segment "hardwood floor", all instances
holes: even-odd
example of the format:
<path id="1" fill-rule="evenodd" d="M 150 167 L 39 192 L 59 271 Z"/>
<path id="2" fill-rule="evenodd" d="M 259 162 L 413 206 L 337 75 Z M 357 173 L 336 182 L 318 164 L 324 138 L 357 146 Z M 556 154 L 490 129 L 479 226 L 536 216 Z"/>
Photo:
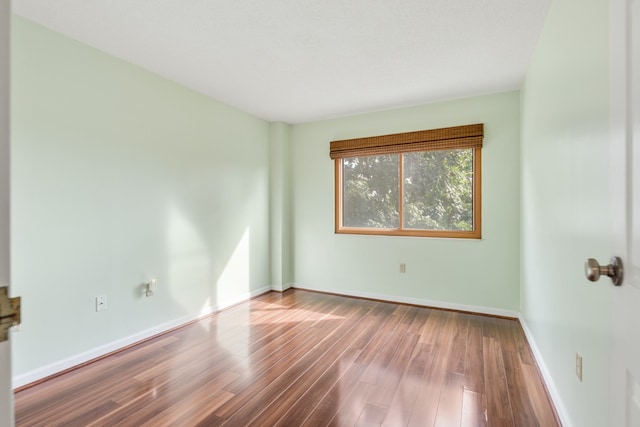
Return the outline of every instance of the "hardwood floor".
<path id="1" fill-rule="evenodd" d="M 283 294 L 269 293 L 51 380 L 16 393 L 16 423 L 21 426 L 381 426 L 554 426 L 558 423 L 518 321 L 432 309 L 341 297 L 291 289 Z"/>

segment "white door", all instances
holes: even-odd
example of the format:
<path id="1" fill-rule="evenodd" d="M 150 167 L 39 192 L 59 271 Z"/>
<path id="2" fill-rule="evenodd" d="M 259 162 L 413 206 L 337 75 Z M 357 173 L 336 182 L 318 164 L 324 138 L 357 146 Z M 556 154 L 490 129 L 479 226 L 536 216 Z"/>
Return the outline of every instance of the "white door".
<path id="1" fill-rule="evenodd" d="M 8 285 L 10 276 L 9 265 L 9 175 L 9 52 L 10 0 L 0 0 L 0 286 Z M 0 342 L 0 427 L 8 427 L 13 425 L 13 396 L 11 382 L 11 356 L 10 341 Z"/>
<path id="2" fill-rule="evenodd" d="M 610 426 L 629 426 L 640 427 L 640 0 L 611 0 L 612 97 L 611 104 L 612 120 L 610 177 L 611 204 L 613 219 L 613 254 L 622 258 L 624 266 L 624 279 L 620 287 L 611 287 L 611 311 L 610 408 Z"/>

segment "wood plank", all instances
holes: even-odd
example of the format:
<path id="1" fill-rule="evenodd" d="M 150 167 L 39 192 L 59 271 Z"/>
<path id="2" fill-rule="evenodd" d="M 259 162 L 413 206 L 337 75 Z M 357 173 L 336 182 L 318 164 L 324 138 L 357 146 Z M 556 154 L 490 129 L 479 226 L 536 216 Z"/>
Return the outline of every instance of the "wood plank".
<path id="1" fill-rule="evenodd" d="M 485 336 L 484 341 L 483 351 L 485 379 L 485 394 L 487 397 L 487 419 L 489 425 L 514 425 L 513 416 L 511 408 L 510 399 L 506 378 L 506 374 L 500 344 L 497 338 L 493 338 Z M 491 329 L 496 332 L 495 328 Z"/>
<path id="2" fill-rule="evenodd" d="M 282 367 L 280 375 L 272 379 L 258 390 L 251 394 L 251 399 L 231 414 L 226 415 L 229 424 L 247 426 L 271 405 L 276 405 L 282 410 L 282 402 L 290 402 L 287 391 L 298 382 L 303 375 L 314 378 L 314 372 L 309 372 L 323 369 L 322 363 L 335 360 L 335 357 L 347 349 L 349 344 L 361 331 L 355 327 L 359 320 L 357 315 L 348 323 L 333 328 L 321 337 L 315 346 L 291 365 Z M 295 389 L 299 392 L 305 388 Z"/>
<path id="3" fill-rule="evenodd" d="M 385 409 L 370 403 L 367 403 L 364 408 L 360 416 L 354 425 L 354 427 L 361 427 L 380 426 L 386 414 L 386 410 Z"/>
<path id="4" fill-rule="evenodd" d="M 295 414 L 300 410 L 306 411 L 311 408 L 308 415 L 300 425 L 309 427 L 321 425 L 329 420 L 333 419 L 347 400 L 344 396 L 349 396 L 355 388 L 359 378 L 364 370 L 366 366 L 352 363 L 343 375 L 336 378 L 331 378 L 331 375 L 339 376 L 339 373 L 332 372 L 330 376 L 325 376 L 323 384 L 328 385 L 334 379 L 334 385 L 321 397 L 315 396 L 311 393 L 305 394 L 290 410 Z M 340 366 L 339 371 L 343 370 Z"/>
<path id="5" fill-rule="evenodd" d="M 280 397 L 271 402 L 258 416 L 255 410 L 250 410 L 252 418 L 250 425 L 261 426 L 267 425 L 272 426 L 277 425 L 279 421 L 300 425 L 308 415 L 309 406 L 295 405 L 300 398 L 305 395 L 322 394 L 323 387 L 320 378 L 327 373 L 336 375 L 342 363 L 350 366 L 361 350 L 352 347 L 354 340 L 365 331 L 354 328 L 349 328 L 336 344 L 331 347 L 330 352 L 320 363 L 316 363 L 308 369 L 293 383 L 287 385 Z M 312 396 L 309 403 L 314 407 L 318 402 Z M 284 387 L 274 383 L 273 390 L 279 390 Z"/>
<path id="6" fill-rule="evenodd" d="M 351 390 L 364 371 L 365 366 L 354 363 L 354 358 L 359 355 L 366 343 L 370 342 L 375 335 L 375 329 L 365 327 L 358 338 L 353 340 L 348 350 L 327 369 L 313 386 L 308 388 L 280 419 L 277 425 L 287 425 L 290 420 L 298 420 L 297 426 L 305 423 L 309 425 L 316 425 L 333 417 L 337 412 L 339 403 L 335 398 Z"/>
<path id="7" fill-rule="evenodd" d="M 528 383 L 522 368 L 522 364 L 519 355 L 513 351 L 503 350 L 503 357 L 510 401 L 513 413 L 514 421 L 516 425 L 526 425 L 531 424 L 530 420 L 536 417 L 531 400 L 530 390 L 528 388 Z"/>
<path id="8" fill-rule="evenodd" d="M 468 342 L 468 335 L 470 331 L 469 319 L 469 315 L 462 313 L 455 313 L 454 320 L 453 334 L 451 351 L 448 357 L 447 371 L 457 373 L 464 375 L 466 354 Z"/>
<path id="9" fill-rule="evenodd" d="M 470 427 L 487 427 L 486 412 L 486 400 L 482 394 L 465 389 L 463 393 L 462 414 L 461 426 Z"/>
<path id="10" fill-rule="evenodd" d="M 319 426 L 392 425 L 409 426 L 448 425 L 480 426 L 559 425 L 521 328 L 512 320 L 337 296 L 293 289 L 284 293 L 269 293 L 67 373 L 16 393 L 16 426 L 136 426 L 233 425 Z"/>
<path id="11" fill-rule="evenodd" d="M 460 374 L 452 372 L 447 372 L 445 378 L 438 405 L 434 426 L 439 427 L 446 427 L 460 425 L 461 421 L 462 411 L 464 385 L 464 377 Z"/>
<path id="12" fill-rule="evenodd" d="M 485 375 L 484 366 L 484 355 L 482 329 L 481 322 L 476 319 L 472 319 L 470 325 L 464 363 L 464 369 L 465 385 L 466 389 L 482 394 L 484 393 L 485 385 L 484 381 Z"/>
<path id="13" fill-rule="evenodd" d="M 401 379 L 387 413 L 384 424 L 393 426 L 398 425 L 408 425 L 410 417 L 420 389 L 421 382 L 428 364 L 432 351 L 432 346 L 424 343 L 418 343 L 408 367 L 406 371 Z"/>
<path id="14" fill-rule="evenodd" d="M 387 408 L 389 407 L 405 371 L 407 367 L 407 360 L 410 360 L 410 355 L 414 353 L 415 348 L 420 336 L 416 335 L 403 334 L 389 362 L 383 371 L 379 371 L 379 377 L 375 391 L 369 396 L 368 402 L 377 406 Z"/>
<path id="15" fill-rule="evenodd" d="M 521 367 L 523 371 L 524 379 L 526 385 L 526 389 L 529 393 L 534 412 L 531 418 L 535 420 L 540 426 L 552 425 L 560 425 L 559 419 L 550 399 L 542 380 L 536 367 L 524 363 Z"/>
<path id="16" fill-rule="evenodd" d="M 431 355 L 431 359 L 429 364 L 425 370 L 425 374 L 420 382 L 420 386 L 416 400 L 407 425 L 412 426 L 420 427 L 434 424 L 441 390 L 444 384 L 446 373 L 445 368 L 447 364 L 447 360 L 445 356 L 447 351 L 441 343 L 440 348 L 434 346 Z"/>
<path id="17" fill-rule="evenodd" d="M 368 397 L 375 387 L 366 383 L 358 382 L 352 391 L 352 392 L 343 398 L 339 409 L 334 416 L 329 422 L 329 425 L 349 427 L 354 426 L 360 417 L 366 406 Z"/>

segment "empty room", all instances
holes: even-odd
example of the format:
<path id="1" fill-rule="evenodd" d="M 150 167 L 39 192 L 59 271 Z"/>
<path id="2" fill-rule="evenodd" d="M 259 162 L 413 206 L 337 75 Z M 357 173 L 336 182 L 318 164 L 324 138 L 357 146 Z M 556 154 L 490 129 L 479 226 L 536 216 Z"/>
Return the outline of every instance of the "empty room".
<path id="1" fill-rule="evenodd" d="M 66 1 L 17 0 L 0 7 L 0 426 L 561 426 L 640 426 L 640 257 L 638 152 L 635 131 L 640 129 L 640 21 L 637 0 L 274 1 Z"/>

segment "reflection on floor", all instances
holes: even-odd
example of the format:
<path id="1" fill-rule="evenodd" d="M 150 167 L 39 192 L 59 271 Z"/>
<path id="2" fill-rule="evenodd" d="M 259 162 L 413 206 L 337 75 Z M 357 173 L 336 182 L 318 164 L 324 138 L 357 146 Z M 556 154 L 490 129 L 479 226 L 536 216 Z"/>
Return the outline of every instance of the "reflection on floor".
<path id="1" fill-rule="evenodd" d="M 153 426 L 168 425 L 191 426 L 276 426 L 372 425 L 399 426 L 492 426 L 559 425 L 518 321 L 336 296 L 291 289 L 283 294 L 271 292 L 217 314 L 16 394 L 16 420 L 18 426 L 60 425 L 69 426 Z"/>

